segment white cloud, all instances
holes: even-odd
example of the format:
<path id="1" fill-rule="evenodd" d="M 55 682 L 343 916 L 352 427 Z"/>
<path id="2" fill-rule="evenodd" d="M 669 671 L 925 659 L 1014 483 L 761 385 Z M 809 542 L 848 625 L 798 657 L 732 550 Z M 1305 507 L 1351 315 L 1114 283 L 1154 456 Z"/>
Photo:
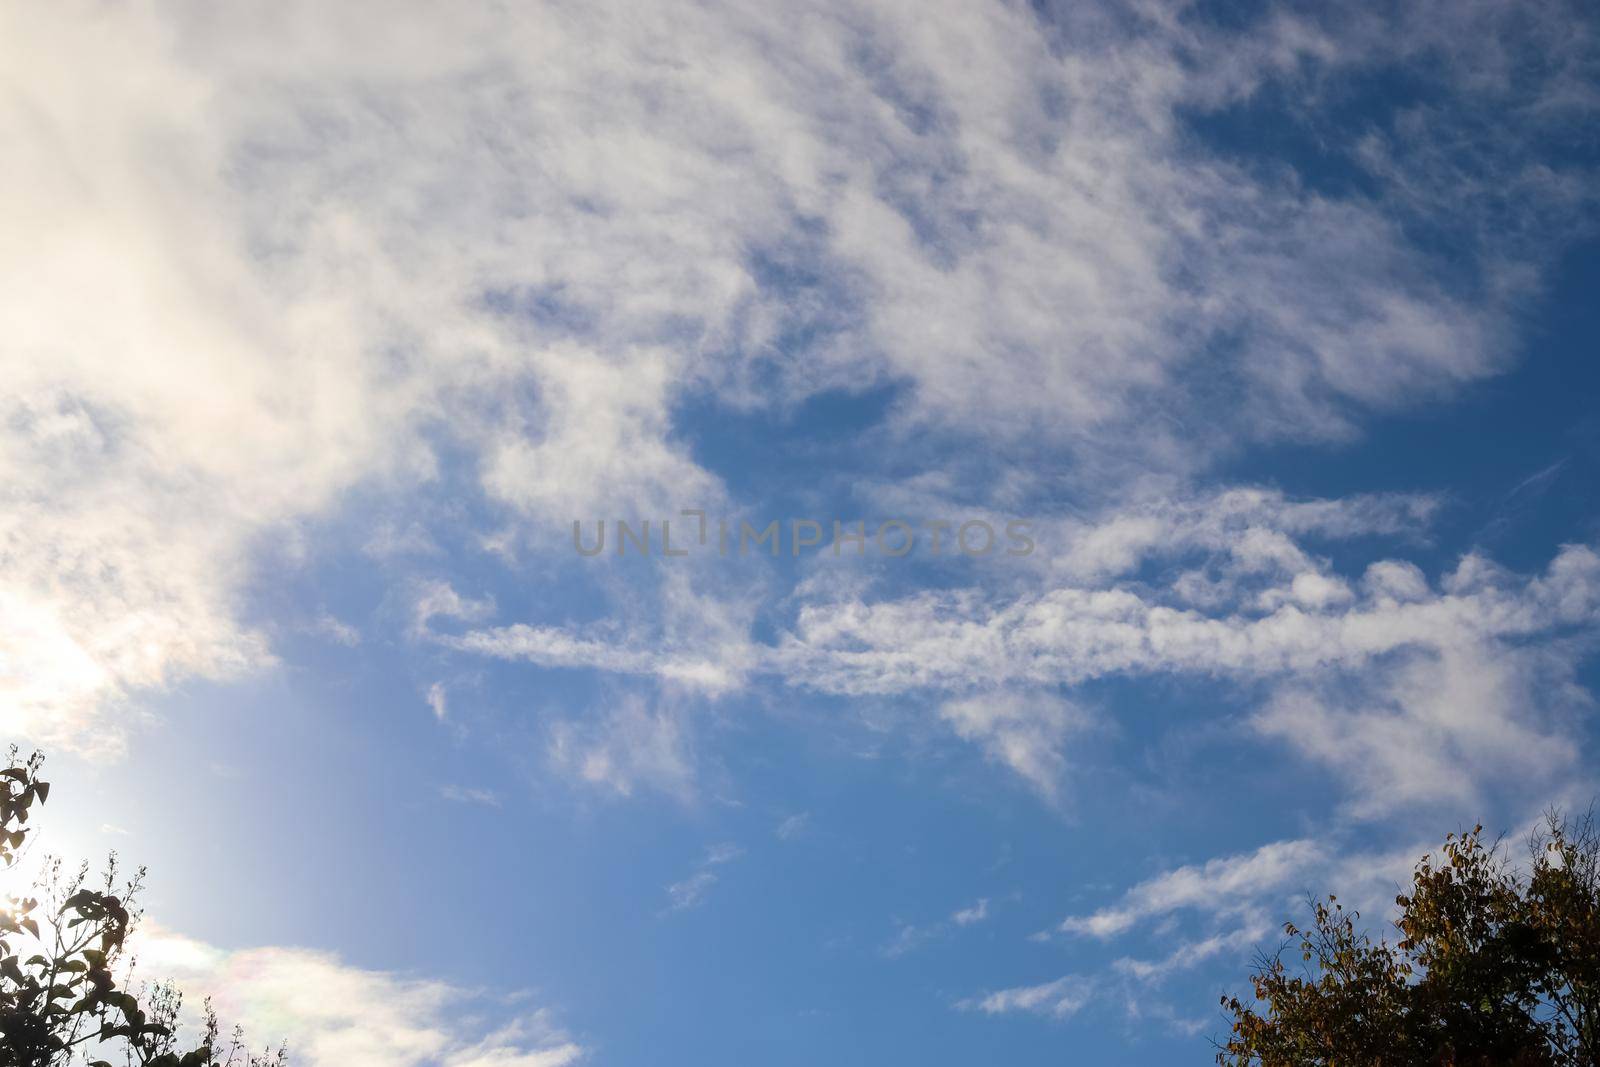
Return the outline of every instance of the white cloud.
<path id="1" fill-rule="evenodd" d="M 1340 851 L 1337 834 L 1320 837 L 1274 841 L 1254 849 L 1166 870 L 1126 888 L 1115 902 L 1088 913 L 1068 916 L 1051 932 L 1036 934 L 1031 940 L 1046 941 L 1057 933 L 1109 942 L 1134 936 L 1142 925 L 1168 951 L 1157 958 L 1117 957 L 1097 973 L 1072 976 L 1067 984 L 1068 1004 L 1074 1012 L 1095 993 L 1100 999 L 1120 1002 L 1128 1019 L 1155 1016 L 1181 1032 L 1194 1033 L 1196 1025 L 1152 998 L 1152 988 L 1173 976 L 1228 954 L 1240 956 L 1264 945 L 1284 920 L 1304 914 L 1307 895 L 1335 894 L 1348 910 L 1361 914 L 1371 926 L 1394 914 L 1395 893 L 1405 884 L 1417 858 L 1431 846 L 1419 842 L 1382 851 Z M 1055 997 L 1052 984 L 1006 990 L 957 1005 L 968 1009 L 1049 1011 Z"/>
<path id="2" fill-rule="evenodd" d="M 1142 960 L 1126 957 L 1117 959 L 1112 965 L 1114 970 L 1148 983 L 1160 982 L 1174 973 L 1192 968 L 1225 952 L 1241 953 L 1255 948 L 1275 929 L 1274 924 L 1264 921 L 1255 921 L 1226 932 L 1212 935 L 1199 940 L 1182 942 L 1166 956 L 1157 960 Z"/>
<path id="3" fill-rule="evenodd" d="M 310 631 L 348 648 L 357 647 L 361 642 L 361 631 L 326 612 L 319 614 L 310 627 Z"/>
<path id="4" fill-rule="evenodd" d="M 1250 853 L 1218 858 L 1168 871 L 1128 889 L 1119 902 L 1086 915 L 1068 917 L 1059 924 L 1059 931 L 1105 939 L 1122 934 L 1141 921 L 1182 909 L 1201 909 L 1210 914 L 1230 914 L 1247 907 L 1263 895 L 1281 894 L 1307 875 L 1309 868 L 1323 859 L 1321 848 L 1309 839 L 1273 842 Z"/>
<path id="5" fill-rule="evenodd" d="M 1050 690 L 1114 676 L 1193 675 L 1268 686 L 1267 700 L 1248 721 L 1262 736 L 1283 740 L 1307 758 L 1328 765 L 1359 789 L 1349 809 L 1365 816 L 1420 800 L 1467 799 L 1488 782 L 1511 783 L 1575 767 L 1571 729 L 1587 697 L 1570 679 L 1583 647 L 1559 638 L 1600 626 L 1600 556 L 1589 546 L 1564 546 L 1541 575 L 1515 576 L 1478 555 L 1466 555 L 1434 584 L 1408 560 L 1378 559 L 1357 576 L 1341 575 L 1311 549 L 1323 542 L 1369 536 L 1420 536 L 1437 501 L 1412 495 L 1295 501 L 1266 490 L 1235 489 L 1200 497 L 1179 497 L 1062 525 L 1063 553 L 1043 591 L 992 574 L 989 584 L 870 599 L 879 586 L 811 582 L 794 593 L 792 623 L 771 643 L 756 642 L 748 609 L 713 611 L 683 591 L 663 598 L 665 616 L 657 629 L 513 625 L 436 639 L 459 650 L 561 666 L 652 676 L 677 689 L 720 695 L 763 675 L 827 693 L 853 696 L 943 693 L 938 715 L 1052 802 L 1059 799 L 1071 736 L 1093 726 L 1090 716 Z"/>
<path id="6" fill-rule="evenodd" d="M 1481 198 L 1539 138 L 1591 113 L 1577 46 L 1538 18 L 1483 34 L 1467 58 L 1426 19 L 1272 20 L 1228 39 L 1225 64 L 1191 62 L 1220 42 L 1186 13 L 1155 7 L 1118 22 L 1088 4 L 1049 27 L 1028 6 L 728 3 L 541 5 L 453 10 L 300 3 L 224 14 L 181 6 L 26 5 L 0 15 L 0 60 L 14 77 L 0 108 L 8 164 L 0 178 L 0 368 L 8 389 L 0 419 L 1 688 L 8 731 L 61 744 L 116 746 L 106 709 L 184 676 L 227 677 L 272 662 L 243 602 L 252 575 L 362 486 L 398 498 L 444 474 L 431 442 L 448 437 L 483 494 L 539 523 L 725 495 L 676 432 L 673 406 L 689 390 L 753 408 L 830 386 L 904 382 L 903 422 L 987 439 L 1030 435 L 1089 469 L 1108 451 L 1160 469 L 1191 470 L 1241 438 L 1347 435 L 1365 410 L 1415 402 L 1504 366 L 1503 323 L 1523 264 L 1501 247 L 1480 254 L 1492 285 L 1450 288 L 1376 197 L 1340 201 L 1310 192 L 1290 173 L 1258 173 L 1202 152 L 1177 118 L 1312 71 L 1321 80 L 1410 50 L 1468 113 L 1517 99 L 1515 141 L 1451 154 L 1447 113 L 1363 146 L 1373 179 L 1427 203 L 1487 210 Z M 1542 83 L 1478 73 L 1530 35 L 1559 58 Z M 1566 194 L 1549 216 L 1481 219 L 1475 232 L 1562 235 L 1584 198 Z M 1529 163 L 1555 192 L 1573 184 L 1554 164 Z M 407 530 L 372 542 L 379 553 L 416 544 Z M 1231 383 L 1221 404 L 1197 380 Z"/>
<path id="7" fill-rule="evenodd" d="M 983 921 L 988 917 L 988 908 L 989 902 L 987 898 L 980 898 L 975 904 L 967 908 L 961 909 L 952 914 L 950 920 L 958 926 L 973 925 Z"/>
<path id="8" fill-rule="evenodd" d="M 485 458 L 484 486 L 491 494 L 535 515 L 559 518 L 562 525 L 622 514 L 673 514 L 685 504 L 716 503 L 721 493 L 713 478 L 696 465 L 679 446 L 666 445 L 671 428 L 667 410 L 688 369 L 666 350 L 631 350 L 625 357 L 609 361 L 585 346 L 559 346 L 543 354 L 540 414 L 517 434 L 501 436 Z"/>
<path id="9" fill-rule="evenodd" d="M 1068 735 L 1088 729 L 1092 724 L 1090 717 L 1075 705 L 1049 693 L 1037 692 L 991 692 L 943 704 L 939 716 L 951 724 L 959 736 L 982 746 L 990 758 L 1009 767 L 1047 800 L 1058 799 L 1062 776 L 1067 764 L 1063 746 Z"/>
<path id="10" fill-rule="evenodd" d="M 535 1010 L 500 1026 L 486 1022 L 488 1009 L 496 1007 L 480 995 L 439 981 L 353 967 L 329 953 L 297 948 L 271 947 L 228 951 L 185 937 L 147 921 L 137 935 L 136 951 L 143 971 L 173 978 L 193 1005 L 210 995 L 220 1015 L 243 1026 L 254 1043 L 288 1042 L 294 1062 L 311 1067 L 480 1067 L 490 1064 L 524 1067 L 566 1067 L 584 1058 L 585 1049 L 552 1025 L 548 1014 Z"/>
<path id="11" fill-rule="evenodd" d="M 894 937 L 878 950 L 885 959 L 897 959 L 913 951 L 942 932 L 939 926 L 922 927 L 909 923 L 899 923 Z"/>
<path id="12" fill-rule="evenodd" d="M 889 959 L 894 959 L 907 954 L 926 943 L 946 936 L 952 932 L 952 928 L 963 928 L 981 923 L 989 917 L 989 899 L 981 898 L 969 907 L 960 909 L 950 915 L 947 920 L 920 925 L 896 920 L 897 931 L 894 938 L 880 949 L 880 954 Z"/>
<path id="13" fill-rule="evenodd" d="M 694 759 L 692 741 L 683 710 L 663 702 L 652 706 L 638 695 L 628 694 L 609 707 L 597 710 L 584 719 L 560 721 L 551 728 L 548 753 L 552 766 L 588 784 L 608 789 L 626 797 L 642 786 L 687 801 L 693 794 Z"/>
<path id="14" fill-rule="evenodd" d="M 773 652 L 774 665 L 792 679 L 835 693 L 894 693 L 914 688 L 954 688 L 1011 683 L 1070 683 L 1120 672 L 1190 672 L 1270 675 L 1360 664 L 1404 648 L 1438 649 L 1478 645 L 1600 620 L 1600 559 L 1590 547 L 1567 545 L 1542 576 L 1518 580 L 1470 554 L 1443 580 L 1440 592 L 1398 601 L 1378 578 L 1367 582 L 1368 598 L 1328 593 L 1345 585 L 1323 573 L 1316 591 L 1295 591 L 1293 582 L 1316 571 L 1303 571 L 1277 587 L 1282 597 L 1259 597 L 1253 610 L 1211 615 L 1166 602 L 1160 591 L 1125 586 L 1112 589 L 1069 585 L 1004 600 L 974 588 L 918 593 L 893 600 L 803 604 L 792 630 Z M 1391 560 L 1378 573 L 1395 574 Z"/>
<path id="15" fill-rule="evenodd" d="M 859 600 L 803 605 L 792 630 L 770 653 L 771 667 L 792 683 L 841 694 L 883 694 L 995 687 L 1070 685 L 1117 675 L 1187 674 L 1271 683 L 1275 695 L 1253 721 L 1257 729 L 1344 773 L 1364 794 L 1354 810 L 1368 814 L 1415 800 L 1467 797 L 1488 778 L 1515 784 L 1537 770 L 1554 774 L 1574 765 L 1571 714 L 1590 699 L 1568 679 L 1583 648 L 1558 639 L 1572 630 L 1591 634 L 1600 620 L 1600 556 L 1586 546 L 1566 546 L 1538 577 L 1514 577 L 1477 556 L 1465 556 L 1434 592 L 1419 584 L 1414 568 L 1391 561 L 1376 565 L 1355 591 L 1348 583 L 1316 570 L 1302 571 L 1228 610 L 1204 612 L 1184 604 L 1181 578 L 1164 598 L 1161 589 L 1060 587 L 1006 599 L 971 588 L 865 603 Z M 1037 783 L 1049 780 L 1060 753 L 1037 722 L 1005 716 L 986 718 L 972 710 L 986 706 L 976 697 L 957 702 L 957 726 Z"/>
<path id="16" fill-rule="evenodd" d="M 743 686 L 755 664 L 756 650 L 748 637 L 760 599 L 743 589 L 723 590 L 712 576 L 702 575 L 706 591 L 698 590 L 684 568 L 666 574 L 654 592 L 654 601 L 643 601 L 644 593 L 635 594 L 626 622 L 610 619 L 580 627 L 522 624 L 473 630 L 459 635 L 433 635 L 436 642 L 459 651 L 559 668 L 589 668 L 612 673 L 650 676 L 676 691 L 715 697 Z"/>
<path id="17" fill-rule="evenodd" d="M 1120 672 L 1188 671 L 1269 675 L 1361 662 L 1405 646 L 1425 648 L 1521 636 L 1570 625 L 1592 625 L 1600 615 L 1600 557 L 1583 545 L 1563 548 L 1544 576 L 1520 581 L 1475 556 L 1464 557 L 1436 594 L 1413 565 L 1396 559 L 1375 562 L 1361 582 L 1364 597 L 1290 535 L 1342 537 L 1394 529 L 1394 522 L 1431 506 L 1414 499 L 1371 501 L 1292 503 L 1240 490 L 1175 508 L 1183 517 L 1144 515 L 1129 536 L 1129 518 L 1119 513 L 1080 526 L 1067 547 L 1062 569 L 1085 577 L 1013 599 L 975 587 L 885 599 L 810 600 L 801 604 L 790 634 L 774 648 L 768 663 L 789 678 L 833 692 L 893 692 L 922 687 L 1072 683 Z M 1197 568 L 1140 583 L 1110 580 L 1136 570 L 1147 556 L 1200 563 Z"/>
<path id="18" fill-rule="evenodd" d="M 699 906 L 704 902 L 709 891 L 720 880 L 716 869 L 740 857 L 744 851 L 730 842 L 708 846 L 705 856 L 696 870 L 684 880 L 668 885 L 666 889 L 670 902 L 669 911 L 688 910 Z"/>
<path id="19" fill-rule="evenodd" d="M 708 847 L 705 862 L 709 866 L 721 865 L 740 857 L 744 851 L 738 846 L 732 843 L 725 842 L 717 844 Z"/>
<path id="20" fill-rule="evenodd" d="M 425 694 L 426 703 L 438 721 L 443 722 L 448 718 L 448 694 L 444 685 L 439 682 L 433 682 L 428 688 Z"/>
<path id="21" fill-rule="evenodd" d="M 480 788 L 455 785 L 440 786 L 440 794 L 444 799 L 459 803 L 472 804 L 490 807 L 501 807 L 500 797 L 492 791 Z"/>
<path id="22" fill-rule="evenodd" d="M 1336 894 L 1346 907 L 1364 915 L 1371 924 L 1393 913 L 1396 890 L 1406 883 L 1416 859 L 1431 848 L 1427 842 L 1417 842 L 1381 851 L 1341 851 L 1335 840 L 1306 838 L 1275 841 L 1247 851 L 1169 869 L 1128 887 L 1115 902 L 1088 913 L 1068 916 L 1054 929 L 1059 933 L 1110 941 L 1131 935 L 1143 924 L 1161 935 L 1162 944 L 1175 944 L 1165 956 L 1154 959 L 1120 958 L 1110 964 L 1112 973 L 1154 984 L 1224 953 L 1240 953 L 1259 945 L 1285 920 L 1303 913 L 1307 895 Z M 1177 936 L 1182 917 L 1200 930 L 1196 937 Z"/>
<path id="23" fill-rule="evenodd" d="M 811 819 L 810 812 L 801 812 L 786 817 L 779 823 L 774 832 L 778 838 L 785 841 L 794 839 L 804 834 L 809 827 Z"/>
<path id="24" fill-rule="evenodd" d="M 428 634 L 431 620 L 442 619 L 472 623 L 480 621 L 493 613 L 495 605 L 492 597 L 474 598 L 460 594 L 447 582 L 434 580 L 420 583 L 414 593 L 410 632 L 413 637 L 422 637 Z"/>
<path id="25" fill-rule="evenodd" d="M 1083 977 L 1069 975 L 1042 984 L 1004 989 L 958 1002 L 957 1007 L 963 1010 L 980 1012 L 989 1015 L 1024 1013 L 1048 1016 L 1059 1020 L 1072 1017 L 1094 998 L 1094 984 Z"/>
<path id="26" fill-rule="evenodd" d="M 1285 684 L 1251 720 L 1262 735 L 1279 739 L 1309 759 L 1331 767 L 1350 783 L 1349 811 L 1367 817 L 1440 799 L 1468 808 L 1480 799 L 1479 787 L 1489 778 L 1547 789 L 1567 780 L 1583 763 L 1571 726 L 1593 698 L 1570 685 L 1570 657 L 1536 648 L 1499 649 L 1484 644 L 1466 643 L 1433 653 L 1403 656 L 1355 680 Z"/>
<path id="27" fill-rule="evenodd" d="M 422 525 L 414 521 L 408 522 L 403 525 L 392 521 L 379 522 L 362 547 L 362 553 L 380 561 L 408 557 L 431 557 L 440 555 L 442 551 Z"/>
<path id="28" fill-rule="evenodd" d="M 611 673 L 650 675 L 690 688 L 714 694 L 726 691 L 742 681 L 738 673 L 713 659 L 614 640 L 576 635 L 561 627 L 519 625 L 476 631 L 456 638 L 441 638 L 441 642 L 461 651 L 505 659 L 513 659 L 548 667 L 591 668 Z"/>
<path id="29" fill-rule="evenodd" d="M 1053 570 L 1076 583 L 1095 584 L 1135 572 L 1148 560 L 1166 561 L 1201 552 L 1220 560 L 1230 575 L 1304 571 L 1313 564 L 1294 539 L 1346 540 L 1367 535 L 1416 536 L 1424 532 L 1440 501 L 1422 494 L 1367 494 L 1335 499 L 1293 500 L 1274 490 L 1242 485 L 1202 495 L 1172 494 L 1170 489 L 1152 494 L 1150 499 L 1122 504 L 1107 514 L 1062 523 L 1054 529 L 1048 559 Z"/>
<path id="30" fill-rule="evenodd" d="M 698 906 L 703 902 L 708 891 L 718 880 L 717 873 L 703 869 L 694 873 L 684 880 L 668 885 L 666 890 L 670 900 L 670 909 L 675 911 L 691 909 Z"/>

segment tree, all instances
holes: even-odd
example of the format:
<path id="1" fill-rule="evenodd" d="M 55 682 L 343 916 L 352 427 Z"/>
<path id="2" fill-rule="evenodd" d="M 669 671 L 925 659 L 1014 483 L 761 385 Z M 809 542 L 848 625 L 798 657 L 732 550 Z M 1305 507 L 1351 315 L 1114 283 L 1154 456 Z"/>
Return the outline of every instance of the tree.
<path id="1" fill-rule="evenodd" d="M 130 1067 L 284 1067 L 285 1051 L 255 1055 L 245 1049 L 239 1029 L 225 1039 L 208 1001 L 203 1012 L 198 1045 L 179 1052 L 178 1023 L 182 1007 L 181 994 L 170 984 L 145 985 L 137 995 L 125 988 L 133 967 L 122 956 L 139 914 L 134 905 L 145 875 L 142 867 L 118 887 L 118 866 L 114 854 L 98 887 L 89 883 L 87 864 L 65 876 L 59 860 L 47 863 L 36 887 L 44 898 L 8 896 L 0 911 L 0 1067 L 63 1067 L 75 1063 L 112 1067 L 111 1056 Z M 0 868 L 13 870 L 32 832 L 27 823 L 34 805 L 47 802 L 51 786 L 39 778 L 43 758 L 37 753 L 20 762 L 13 746 L 7 768 L 0 770 Z"/>
<path id="2" fill-rule="evenodd" d="M 1527 866 L 1513 865 L 1500 847 L 1483 843 L 1481 825 L 1466 834 L 1448 836 L 1437 859 L 1426 854 L 1416 866 L 1409 891 L 1398 896 L 1397 940 L 1374 943 L 1334 897 L 1314 902 L 1312 927 L 1284 926 L 1303 966 L 1290 970 L 1283 952 L 1259 959 L 1251 977 L 1255 1003 L 1222 997 L 1232 1030 L 1216 1056 L 1219 1065 L 1371 1065 L 1594 1067 L 1600 1063 L 1600 836 L 1593 814 L 1572 820 L 1553 811 L 1530 840 Z"/>

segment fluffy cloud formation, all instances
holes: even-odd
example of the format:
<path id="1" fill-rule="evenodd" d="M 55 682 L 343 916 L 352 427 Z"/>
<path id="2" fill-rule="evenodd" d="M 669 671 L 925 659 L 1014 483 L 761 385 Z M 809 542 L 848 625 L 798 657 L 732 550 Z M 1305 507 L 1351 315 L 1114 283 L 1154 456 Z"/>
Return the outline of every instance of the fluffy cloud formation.
<path id="1" fill-rule="evenodd" d="M 176 982 L 192 1004 L 209 995 L 223 1018 L 242 1025 L 253 1040 L 288 1043 L 295 1062 L 314 1067 L 567 1067 L 583 1058 L 585 1050 L 553 1026 L 545 1012 L 525 1012 L 507 1023 L 490 1023 L 486 1008 L 504 1009 L 466 990 L 441 982 L 351 967 L 329 953 L 293 948 L 265 948 L 225 951 L 146 922 L 139 932 L 136 949 L 141 965 Z"/>
<path id="2" fill-rule="evenodd" d="M 0 415 L 0 682 L 8 730 L 65 745 L 116 747 L 107 708 L 186 675 L 221 677 L 271 661 L 245 592 L 264 555 L 363 485 L 402 495 L 441 474 L 438 440 L 467 457 L 467 489 L 535 522 L 724 494 L 677 433 L 675 403 L 702 392 L 736 408 L 788 402 L 830 386 L 903 385 L 905 422 L 1003 442 L 1031 434 L 1085 465 L 1108 446 L 1159 467 L 1188 468 L 1243 437 L 1347 435 L 1362 411 L 1410 402 L 1501 368 L 1503 311 L 1526 277 L 1518 247 L 1473 250 L 1482 278 L 1448 277 L 1373 200 L 1331 196 L 1201 147 L 1182 120 L 1294 84 L 1417 57 L 1463 114 L 1509 97 L 1521 102 L 1511 153 L 1502 130 L 1467 130 L 1444 103 L 1412 123 L 1377 122 L 1352 161 L 1385 189 L 1412 192 L 1413 212 L 1531 178 L 1509 164 L 1584 115 L 1584 44 L 1478 6 L 1402 21 L 1281 16 L 1228 34 L 1176 8 L 1150 4 L 1119 15 L 1081 4 L 1045 20 L 1026 5 L 970 4 L 565 4 L 509 8 L 289 4 L 224 14 L 200 5 L 33 5 L 0 15 L 9 86 L 0 102 L 0 133 L 11 148 L 0 184 L 0 337 L 7 394 Z M 1481 232 L 1553 232 L 1582 195 L 1567 191 L 1551 210 Z M 1234 417 L 1197 419 L 1220 387 Z M 1576 177 L 1545 164 L 1544 186 L 1571 190 Z M 1444 43 L 1477 41 L 1467 63 Z M 1541 66 L 1513 62 L 1538 45 Z"/>

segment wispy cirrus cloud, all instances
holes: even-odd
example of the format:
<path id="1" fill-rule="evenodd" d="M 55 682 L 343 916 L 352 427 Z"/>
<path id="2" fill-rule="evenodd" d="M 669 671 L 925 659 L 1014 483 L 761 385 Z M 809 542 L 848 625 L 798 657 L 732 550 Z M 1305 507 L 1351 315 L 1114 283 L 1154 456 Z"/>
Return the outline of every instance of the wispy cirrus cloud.
<path id="1" fill-rule="evenodd" d="M 957 1002 L 957 1007 L 962 1010 L 980 1012 L 987 1015 L 1000 1015 L 1017 1013 L 1036 1014 L 1060 1020 L 1071 1018 L 1094 999 L 1095 990 L 1092 982 L 1080 976 L 1068 975 L 1054 980 L 1034 985 L 1007 988 Z"/>
<path id="2" fill-rule="evenodd" d="M 497 808 L 501 806 L 501 798 L 491 790 L 481 788 L 456 785 L 445 785 L 440 787 L 440 796 L 451 802 Z"/>
<path id="3" fill-rule="evenodd" d="M 1115 944 L 1142 938 L 1155 946 L 1147 955 L 1118 955 L 1101 966 L 1046 983 L 1005 989 L 957 1002 L 958 1009 L 994 1014 L 1027 1013 L 1067 1019 L 1094 1003 L 1131 1019 L 1152 1017 L 1179 1032 L 1193 1034 L 1205 1028 L 1205 1022 L 1184 1016 L 1153 996 L 1163 984 L 1217 959 L 1232 956 L 1242 961 L 1305 904 L 1308 892 L 1333 893 L 1373 921 L 1381 921 L 1423 845 L 1374 852 L 1343 848 L 1339 840 L 1299 838 L 1271 841 L 1257 848 L 1169 868 L 1127 887 L 1108 905 L 1064 918 L 1050 932 L 1034 935 L 1037 942 L 1059 937 Z"/>
<path id="4" fill-rule="evenodd" d="M 787 841 L 794 840 L 806 834 L 811 825 L 811 816 L 809 812 L 800 812 L 786 817 L 780 821 L 774 831 L 775 835 L 781 840 Z"/>
<path id="5" fill-rule="evenodd" d="M 1264 895 L 1292 892 L 1309 873 L 1312 866 L 1324 859 L 1324 851 L 1309 839 L 1272 842 L 1250 853 L 1212 859 L 1200 865 L 1189 865 L 1170 870 L 1130 888 L 1119 902 L 1086 915 L 1067 917 L 1057 927 L 1061 933 L 1085 935 L 1105 939 L 1124 933 L 1140 921 L 1184 909 L 1236 908 L 1260 900 Z"/>
<path id="6" fill-rule="evenodd" d="M 1092 729 L 1096 720 L 1075 705 L 1045 691 L 1025 692 L 990 692 L 947 702 L 939 708 L 939 717 L 950 724 L 959 737 L 978 743 L 992 760 L 1006 765 L 1048 801 L 1058 801 L 1067 761 L 1063 746 L 1071 735 Z"/>
<path id="7" fill-rule="evenodd" d="M 693 909 L 704 903 L 708 893 L 719 880 L 718 869 L 743 855 L 743 850 L 733 843 L 721 843 L 708 847 L 702 860 L 694 872 L 684 880 L 670 884 L 666 888 L 670 903 L 668 911 L 681 911 Z"/>
<path id="8" fill-rule="evenodd" d="M 558 721 L 549 728 L 548 756 L 552 766 L 578 781 L 626 797 L 642 787 L 687 801 L 694 795 L 695 745 L 686 711 L 678 704 L 651 700 L 639 693 L 624 694 L 591 716 Z"/>

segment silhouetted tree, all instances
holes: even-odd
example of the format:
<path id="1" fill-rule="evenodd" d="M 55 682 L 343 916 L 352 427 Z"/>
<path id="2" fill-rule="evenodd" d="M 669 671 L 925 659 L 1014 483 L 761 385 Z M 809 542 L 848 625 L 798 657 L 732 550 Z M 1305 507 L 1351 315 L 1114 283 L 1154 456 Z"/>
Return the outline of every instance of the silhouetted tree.
<path id="1" fill-rule="evenodd" d="M 1398 940 L 1373 943 L 1334 897 L 1314 903 L 1311 929 L 1285 924 L 1301 965 L 1292 969 L 1279 954 L 1261 958 L 1251 979 L 1256 1003 L 1222 997 L 1232 1030 L 1216 1056 L 1220 1065 L 1373 1065 L 1437 1065 L 1441 1067 L 1600 1064 L 1600 837 L 1592 814 L 1571 820 L 1553 812 L 1529 841 L 1529 863 L 1519 868 L 1481 838 L 1482 828 L 1448 837 L 1438 858 L 1424 856 L 1414 870 L 1410 890 L 1396 898 Z"/>
<path id="2" fill-rule="evenodd" d="M 111 1056 L 130 1067 L 277 1067 L 287 1063 L 283 1050 L 256 1056 L 245 1050 L 239 1030 L 224 1039 L 208 1002 L 203 1013 L 199 1044 L 186 1051 L 179 1051 L 178 1026 L 182 996 L 170 983 L 147 985 L 137 995 L 123 988 L 132 968 L 121 957 L 139 914 L 134 906 L 145 873 L 142 868 L 118 887 L 118 866 L 113 854 L 100 887 L 89 885 L 87 864 L 65 875 L 59 861 L 48 862 L 35 888 L 41 896 L 7 897 L 0 907 L 0 1067 L 62 1067 L 75 1063 L 113 1067 Z M 33 806 L 47 801 L 51 786 L 38 778 L 43 759 L 37 752 L 22 762 L 12 747 L 8 766 L 0 772 L 0 866 L 11 871 L 31 833 L 27 823 Z"/>

